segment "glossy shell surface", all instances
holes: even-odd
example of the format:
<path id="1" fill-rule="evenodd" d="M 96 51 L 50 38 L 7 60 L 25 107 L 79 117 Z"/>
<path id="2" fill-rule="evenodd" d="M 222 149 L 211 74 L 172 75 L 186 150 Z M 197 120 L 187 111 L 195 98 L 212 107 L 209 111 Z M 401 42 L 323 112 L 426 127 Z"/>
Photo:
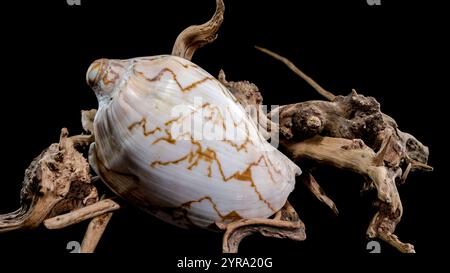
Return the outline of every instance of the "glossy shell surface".
<path id="1" fill-rule="evenodd" d="M 87 74 L 87 80 L 97 95 L 99 106 L 94 122 L 95 142 L 90 149 L 90 163 L 110 188 L 123 198 L 167 222 L 183 227 L 195 226 L 208 229 L 215 221 L 229 221 L 241 218 L 268 218 L 284 205 L 295 184 L 295 176 L 300 174 L 300 168 L 267 142 L 261 135 L 252 119 L 229 91 L 217 80 L 203 69 L 189 61 L 175 56 L 162 55 L 124 60 L 98 60 L 91 65 Z"/>

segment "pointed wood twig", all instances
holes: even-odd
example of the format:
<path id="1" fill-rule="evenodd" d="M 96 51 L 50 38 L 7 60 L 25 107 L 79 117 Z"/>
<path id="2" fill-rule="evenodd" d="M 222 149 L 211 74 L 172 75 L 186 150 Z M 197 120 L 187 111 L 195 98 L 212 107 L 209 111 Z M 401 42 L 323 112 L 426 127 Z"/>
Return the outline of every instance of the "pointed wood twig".
<path id="1" fill-rule="evenodd" d="M 335 214 L 338 215 L 339 213 L 337 207 L 333 201 L 327 196 L 321 187 L 311 173 L 304 173 L 302 176 L 302 180 L 305 186 L 309 188 L 314 195 L 322 202 L 332 209 Z"/>
<path id="2" fill-rule="evenodd" d="M 414 170 L 429 171 L 427 172 L 435 170 L 434 169 L 433 167 L 428 165 L 428 164 L 423 163 L 416 160 L 410 159 L 411 166 L 411 170 Z"/>
<path id="3" fill-rule="evenodd" d="M 320 94 L 324 97 L 331 101 L 333 101 L 334 100 L 336 96 L 332 93 L 326 90 L 310 77 L 307 75 L 302 71 L 288 59 L 280 55 L 265 48 L 257 46 L 255 46 L 255 48 L 262 52 L 267 54 L 280 61 L 284 63 L 286 66 L 303 79 L 309 84 Z"/>

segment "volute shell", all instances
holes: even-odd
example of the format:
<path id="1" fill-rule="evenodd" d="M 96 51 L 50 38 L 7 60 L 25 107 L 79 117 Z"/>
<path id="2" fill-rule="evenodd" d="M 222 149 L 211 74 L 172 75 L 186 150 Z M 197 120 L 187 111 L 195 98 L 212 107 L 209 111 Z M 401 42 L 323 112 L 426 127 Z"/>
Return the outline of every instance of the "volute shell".
<path id="1" fill-rule="evenodd" d="M 184 59 L 173 56 L 163 55 L 125 60 L 101 60 L 94 63 L 88 72 L 88 81 L 96 93 L 99 103 L 99 108 L 94 121 L 95 142 L 91 147 L 89 161 L 96 171 L 113 191 L 123 198 L 167 222 L 183 227 L 194 226 L 208 228 L 216 221 L 227 221 L 240 218 L 268 218 L 284 205 L 295 184 L 295 176 L 300 174 L 300 168 L 271 145 L 259 134 L 257 127 L 231 93 L 216 79 L 198 66 Z M 222 131 L 224 138 L 205 137 L 205 131 Z M 183 124 L 194 124 L 188 132 L 176 133 Z M 184 109 L 182 114 L 174 110 Z"/>

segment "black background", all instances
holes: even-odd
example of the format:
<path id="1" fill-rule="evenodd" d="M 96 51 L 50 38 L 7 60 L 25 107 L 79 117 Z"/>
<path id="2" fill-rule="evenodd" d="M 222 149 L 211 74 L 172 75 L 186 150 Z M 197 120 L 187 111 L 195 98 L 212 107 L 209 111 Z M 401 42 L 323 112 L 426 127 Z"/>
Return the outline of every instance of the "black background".
<path id="1" fill-rule="evenodd" d="M 445 22 L 441 8 L 430 1 L 382 1 L 382 6 L 369 6 L 365 0 L 343 1 L 247 1 L 227 0 L 225 19 L 216 42 L 199 50 L 192 60 L 214 75 L 223 67 L 229 80 L 248 80 L 258 85 L 264 97 L 265 104 L 284 104 L 322 98 L 316 92 L 281 64 L 254 49 L 254 45 L 266 47 L 289 58 L 324 87 L 336 94 L 348 94 L 353 87 L 361 94 L 373 96 L 381 103 L 383 111 L 396 119 L 401 129 L 414 135 L 430 148 L 430 162 L 436 172 L 411 175 L 400 191 L 404 206 L 404 216 L 396 232 L 401 240 L 415 244 L 418 254 L 440 253 L 445 237 L 443 219 L 449 214 L 443 185 L 449 181 L 442 175 L 445 171 L 445 150 L 443 129 L 446 125 L 447 114 L 445 94 L 449 86 L 438 83 L 449 76 L 444 50 Z M 23 172 L 33 158 L 51 143 L 56 142 L 62 127 L 67 127 L 72 134 L 81 133 L 80 110 L 97 108 L 96 98 L 85 82 L 85 72 L 92 61 L 99 58 L 127 58 L 171 53 L 173 43 L 179 32 L 189 25 L 203 23 L 211 17 L 215 6 L 214 0 L 190 1 L 105 1 L 81 0 L 81 6 L 68 6 L 65 1 L 37 1 L 2 5 L 1 41 L 3 50 L 2 97 L 2 174 L 0 196 L 0 214 L 17 208 Z M 338 206 L 340 213 L 339 218 L 318 201 L 299 182 L 290 199 L 306 225 L 308 238 L 304 243 L 253 236 L 243 241 L 240 250 L 242 254 L 275 255 L 285 253 L 295 256 L 331 254 L 367 254 L 365 231 L 375 210 L 371 207 L 372 195 L 361 196 L 362 177 L 324 166 L 315 176 Z M 114 215 L 97 249 L 97 253 L 144 253 L 162 257 L 193 255 L 221 255 L 221 234 L 182 230 L 161 222 L 131 207 L 127 207 Z M 86 227 L 85 223 L 62 230 L 48 231 L 43 228 L 0 234 L 0 252 L 19 253 L 66 253 L 67 241 L 81 240 Z M 382 254 L 399 255 L 389 246 L 382 243 Z"/>

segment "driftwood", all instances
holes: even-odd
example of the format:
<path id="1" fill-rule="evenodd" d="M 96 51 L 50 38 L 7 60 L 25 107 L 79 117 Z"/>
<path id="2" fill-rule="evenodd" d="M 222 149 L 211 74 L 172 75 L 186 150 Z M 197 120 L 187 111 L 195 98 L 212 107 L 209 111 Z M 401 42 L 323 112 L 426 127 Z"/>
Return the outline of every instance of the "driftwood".
<path id="1" fill-rule="evenodd" d="M 89 165 L 83 155 L 75 149 L 76 142 L 68 136 L 67 129 L 62 129 L 59 143 L 53 144 L 34 159 L 26 171 L 21 193 L 21 208 L 12 213 L 0 216 L 0 232 L 18 229 L 34 228 L 41 224 L 46 218 L 80 208 L 97 202 L 98 198 L 98 194 L 94 184 L 92 186 Z"/>
<path id="2" fill-rule="evenodd" d="M 264 113 L 262 105 L 263 98 L 256 85 L 246 81 L 232 82 L 226 80 L 225 73 L 221 71 L 218 78 L 235 96 L 238 101 L 249 111 L 249 115 L 260 125 L 266 138 L 279 134 L 283 151 L 293 160 L 305 166 L 300 180 L 321 201 L 338 214 L 337 206 L 325 193 L 313 176 L 313 170 L 307 168 L 312 164 L 327 164 L 337 168 L 358 173 L 366 179 L 365 190 L 374 189 L 378 192 L 376 204 L 378 211 L 371 222 L 367 231 L 368 237 L 384 240 L 402 252 L 414 252 L 414 246 L 401 242 L 393 233 L 401 218 L 403 210 L 397 187 L 405 182 L 409 173 L 418 170 L 431 171 L 431 167 L 427 165 L 428 148 L 411 135 L 400 131 L 394 119 L 381 112 L 379 103 L 373 98 L 360 95 L 354 91 L 347 96 L 336 96 L 323 88 L 288 60 L 266 49 L 257 47 L 262 51 L 281 61 L 327 99 L 297 103 L 279 107 L 268 114 Z M 21 194 L 21 208 L 14 212 L 0 216 L 0 232 L 36 227 L 43 223 L 49 229 L 63 228 L 91 218 L 80 251 L 93 253 L 114 211 L 121 207 L 112 199 L 99 200 L 95 182 L 98 178 L 91 175 L 88 162 L 77 149 L 88 145 L 95 141 L 92 125 L 96 110 L 82 111 L 82 126 L 88 134 L 69 137 L 67 130 L 63 129 L 58 143 L 53 144 L 34 159 L 26 171 Z M 229 223 L 217 223 L 218 227 L 225 231 L 223 242 L 223 252 L 237 252 L 241 240 L 250 234 L 259 233 L 265 236 L 302 240 L 306 238 L 305 227 L 288 201 L 285 206 L 270 219 L 243 219 Z M 212 18 L 203 25 L 189 27 L 180 33 L 175 42 L 172 54 L 190 60 L 197 49 L 215 40 L 223 19 L 224 5 L 222 0 L 216 0 L 216 11 Z M 271 121 L 276 114 L 279 118 L 279 124 Z"/>
<path id="3" fill-rule="evenodd" d="M 94 217 L 89 224 L 83 240 L 80 249 L 80 253 L 93 253 L 105 230 L 107 225 L 112 217 L 112 213 L 107 213 Z"/>
<path id="4" fill-rule="evenodd" d="M 50 218 L 44 221 L 45 227 L 49 229 L 59 229 L 64 228 L 71 225 L 76 224 L 85 220 L 97 217 L 119 209 L 120 205 L 110 199 L 106 199 L 88 206 L 81 208 L 65 214 Z"/>
<path id="5" fill-rule="evenodd" d="M 216 10 L 212 18 L 207 22 L 201 25 L 194 25 L 187 28 L 180 33 L 175 41 L 174 46 L 172 51 L 172 55 L 179 56 L 191 61 L 193 55 L 197 49 L 205 45 L 213 42 L 217 37 L 217 33 L 224 19 L 223 15 L 224 15 L 225 6 L 222 0 L 216 0 Z"/>
<path id="6" fill-rule="evenodd" d="M 284 238 L 288 238 L 292 240 L 301 241 L 306 239 L 305 226 L 298 216 L 294 208 L 287 202 L 281 210 L 276 213 L 272 219 L 242 219 L 228 224 L 216 223 L 219 228 L 225 230 L 225 233 L 223 239 L 223 253 L 237 253 L 239 245 L 242 239 L 254 233 L 260 233 L 267 237 Z"/>
<path id="7" fill-rule="evenodd" d="M 358 95 L 354 89 L 348 96 L 336 96 L 323 88 L 299 69 L 287 59 L 266 49 L 258 47 L 256 48 L 283 62 L 298 75 L 308 82 L 318 92 L 330 101 L 308 101 L 279 107 L 268 114 L 269 120 L 275 115 L 279 115 L 279 126 L 267 126 L 266 120 L 262 120 L 262 127 L 280 131 L 280 143 L 289 157 L 296 162 L 311 161 L 317 164 L 327 164 L 342 169 L 351 171 L 359 174 L 366 178 L 365 190 L 376 188 L 379 200 L 375 203 L 379 209 L 371 222 L 367 231 L 368 237 L 373 238 L 377 237 L 395 247 L 400 251 L 409 253 L 414 252 L 414 248 L 411 244 L 402 243 L 393 233 L 402 216 L 403 209 L 397 186 L 404 183 L 409 173 L 416 170 L 429 171 L 433 169 L 427 163 L 429 153 L 428 148 L 411 135 L 400 131 L 394 119 L 381 112 L 379 103 L 373 98 Z M 242 105 L 246 106 L 253 105 L 255 109 L 261 109 L 262 97 L 258 89 L 254 84 L 247 82 L 226 82 L 223 70 L 219 78 L 235 95 Z M 304 183 L 316 197 L 330 207 L 337 215 L 337 208 L 333 201 L 327 197 L 308 169 L 302 176 Z"/>

